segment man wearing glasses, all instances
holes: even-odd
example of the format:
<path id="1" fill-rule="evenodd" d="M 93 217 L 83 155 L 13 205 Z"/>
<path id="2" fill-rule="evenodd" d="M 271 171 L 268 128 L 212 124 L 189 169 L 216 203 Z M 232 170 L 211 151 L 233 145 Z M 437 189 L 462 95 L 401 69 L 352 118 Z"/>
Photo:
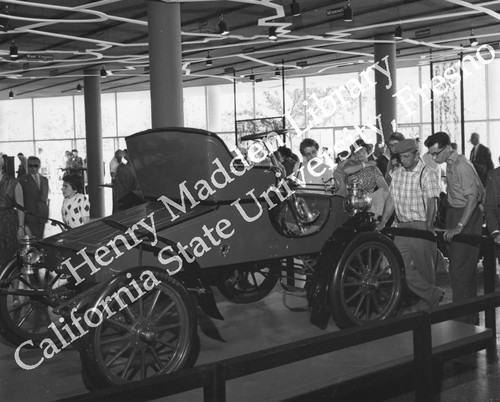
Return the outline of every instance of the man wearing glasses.
<path id="1" fill-rule="evenodd" d="M 48 200 L 48 196 L 49 188 L 48 179 L 40 174 L 40 159 L 34 156 L 30 156 L 27 161 L 28 167 L 28 173 L 20 178 L 18 178 L 23 190 L 24 205 L 27 210 L 37 215 L 26 214 L 25 224 L 30 229 L 32 234 L 38 239 L 42 239 L 45 225 L 49 213 Z"/>
<path id="2" fill-rule="evenodd" d="M 450 243 L 448 248 L 451 285 L 453 296 L 453 301 L 457 301 L 476 296 L 475 274 L 479 256 L 479 245 L 471 245 L 452 241 L 453 237 L 459 233 L 481 235 L 482 225 L 482 216 L 479 206 L 485 191 L 480 179 L 472 163 L 463 155 L 452 149 L 449 135 L 443 132 L 438 132 L 426 138 L 425 145 L 428 149 L 429 153 L 438 164 L 446 163 L 448 208 L 446 219 L 446 229 L 444 233 L 444 239 Z M 473 315 L 461 318 L 461 321 L 478 324 L 478 315 Z"/>

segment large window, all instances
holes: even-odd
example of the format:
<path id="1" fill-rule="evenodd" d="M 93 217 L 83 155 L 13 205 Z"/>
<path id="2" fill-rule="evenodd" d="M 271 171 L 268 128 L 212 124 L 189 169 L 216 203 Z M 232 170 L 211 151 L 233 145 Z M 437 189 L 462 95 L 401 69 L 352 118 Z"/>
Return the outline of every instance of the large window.
<path id="1" fill-rule="evenodd" d="M 298 154 L 298 144 L 306 137 L 314 138 L 331 153 L 339 143 L 357 134 L 355 125 L 362 126 L 375 122 L 375 88 L 366 84 L 374 80 L 373 71 L 369 70 L 364 77 L 358 73 L 346 73 L 304 78 L 285 78 L 285 90 L 283 95 L 281 75 L 264 82 L 239 82 L 236 86 L 236 100 L 234 96 L 235 86 L 231 83 L 215 86 L 184 88 L 184 117 L 186 126 L 207 129 L 219 134 L 230 148 L 235 144 L 235 104 L 237 120 L 265 117 L 281 117 L 284 111 L 288 131 L 286 142 Z M 0 101 L 0 152 L 15 155 L 19 152 L 43 157 L 44 164 L 59 168 L 64 157 L 64 151 L 78 148 L 81 156 L 86 157 L 84 101 L 83 95 L 37 99 L 20 99 Z M 461 151 L 460 85 L 440 85 L 433 90 L 434 103 L 427 102 L 431 97 L 431 73 L 429 64 L 397 69 L 397 90 L 408 87 L 414 99 L 411 106 L 414 113 L 408 115 L 401 102 L 397 101 L 397 128 L 409 137 L 419 137 L 423 140 L 432 133 L 430 111 L 434 111 L 434 129 L 449 132 Z M 500 59 L 478 69 L 469 63 L 467 68 L 474 74 L 464 80 L 465 156 L 469 156 L 471 146 L 468 141 L 472 131 L 478 132 L 482 143 L 491 149 L 494 162 L 497 166 L 500 154 L 500 95 Z M 126 148 L 125 136 L 151 128 L 150 92 L 144 91 L 129 93 L 102 93 L 101 106 L 104 163 L 106 175 L 115 150 Z M 442 76 L 449 67 L 455 65 L 458 60 L 433 64 L 433 76 Z M 57 171 L 49 171 L 51 178 L 59 176 Z"/>

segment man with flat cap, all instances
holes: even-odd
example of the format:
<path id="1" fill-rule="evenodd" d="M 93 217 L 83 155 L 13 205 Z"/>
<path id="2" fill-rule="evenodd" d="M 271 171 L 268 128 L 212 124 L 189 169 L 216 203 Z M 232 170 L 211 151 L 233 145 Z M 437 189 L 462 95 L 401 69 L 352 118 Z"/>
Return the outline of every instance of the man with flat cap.
<path id="1" fill-rule="evenodd" d="M 435 233 L 433 222 L 435 217 L 437 199 L 440 193 L 439 178 L 435 170 L 425 165 L 420 158 L 418 145 L 414 139 L 405 139 L 395 145 L 394 152 L 399 154 L 403 168 L 394 171 L 390 188 L 390 196 L 386 201 L 383 214 L 376 230 L 382 230 L 395 210 L 397 227 L 412 229 L 425 230 Z M 404 236 L 397 236 L 394 241 L 402 256 L 405 265 L 406 279 L 409 289 L 421 299 L 411 310 L 416 311 L 424 310 L 438 305 L 444 296 L 444 291 L 436 286 L 435 276 L 436 256 L 437 258 L 436 242 L 423 239 Z"/>

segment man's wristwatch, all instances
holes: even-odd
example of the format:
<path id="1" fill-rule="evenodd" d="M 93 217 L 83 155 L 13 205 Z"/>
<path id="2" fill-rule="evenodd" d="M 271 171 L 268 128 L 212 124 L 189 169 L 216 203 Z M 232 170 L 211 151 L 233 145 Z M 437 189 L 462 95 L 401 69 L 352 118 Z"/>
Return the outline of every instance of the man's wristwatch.
<path id="1" fill-rule="evenodd" d="M 464 226 L 464 224 L 460 222 L 457 224 L 457 226 L 460 230 L 461 231 L 463 230 Z"/>

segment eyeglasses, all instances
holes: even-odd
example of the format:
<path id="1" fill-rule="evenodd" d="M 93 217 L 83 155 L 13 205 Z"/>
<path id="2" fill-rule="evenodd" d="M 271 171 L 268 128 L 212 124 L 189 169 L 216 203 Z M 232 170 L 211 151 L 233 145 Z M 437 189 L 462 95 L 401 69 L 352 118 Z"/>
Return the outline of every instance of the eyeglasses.
<path id="1" fill-rule="evenodd" d="M 28 164 L 28 167 L 32 168 L 33 167 L 37 168 L 41 166 L 38 164 Z"/>
<path id="2" fill-rule="evenodd" d="M 445 147 L 440 150 L 440 151 L 432 153 L 430 153 L 433 159 L 434 158 L 435 158 L 440 154 L 446 149 L 446 145 Z"/>

